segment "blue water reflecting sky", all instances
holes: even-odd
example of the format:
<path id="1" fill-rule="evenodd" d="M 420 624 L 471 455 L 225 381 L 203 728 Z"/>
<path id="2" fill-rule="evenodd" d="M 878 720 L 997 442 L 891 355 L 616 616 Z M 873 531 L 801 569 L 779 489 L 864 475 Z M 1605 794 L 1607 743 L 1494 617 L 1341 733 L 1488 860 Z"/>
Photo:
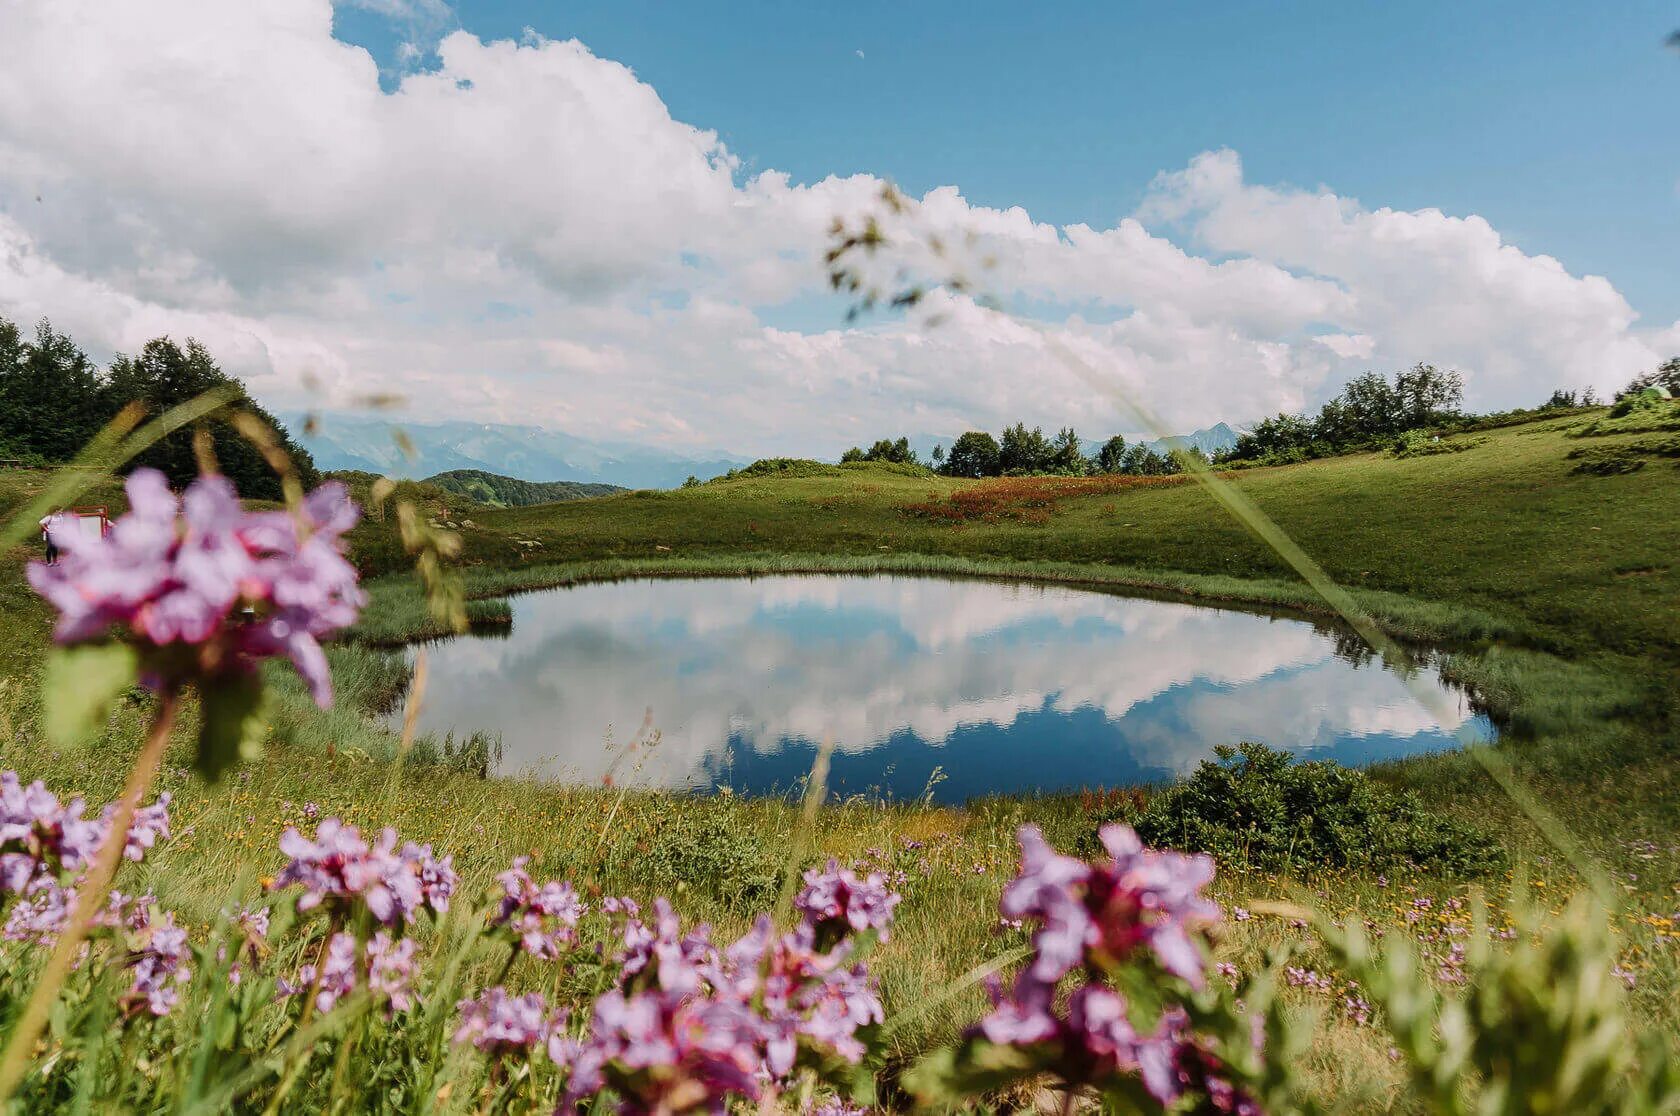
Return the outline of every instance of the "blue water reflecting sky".
<path id="1" fill-rule="evenodd" d="M 835 740 L 829 783 L 833 791 L 912 798 L 933 783 L 935 799 L 958 802 L 985 793 L 1131 784 L 1183 775 L 1220 744 L 1253 739 L 1315 757 L 1357 763 L 1456 745 L 1455 730 L 1490 738 L 1492 726 L 1425 668 L 1438 717 L 1379 661 L 1348 653 L 1347 642 L 1302 621 L 1054 587 L 899 577 L 788 577 L 617 582 L 517 597 L 511 636 L 461 638 L 433 646 L 421 728 L 499 731 L 505 747 L 504 769 L 596 783 L 606 775 L 643 785 L 764 793 L 792 788 L 810 769 L 819 740 Z M 658 744 L 624 753 L 650 713 Z"/>

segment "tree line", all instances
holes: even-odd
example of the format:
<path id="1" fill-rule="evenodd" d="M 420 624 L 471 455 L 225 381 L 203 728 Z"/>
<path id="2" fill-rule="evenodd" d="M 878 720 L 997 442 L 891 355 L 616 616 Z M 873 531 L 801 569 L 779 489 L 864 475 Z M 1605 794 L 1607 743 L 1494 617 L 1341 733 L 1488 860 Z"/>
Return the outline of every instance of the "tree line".
<path id="1" fill-rule="evenodd" d="M 199 472 L 193 442 L 196 430 L 206 430 L 219 468 L 247 498 L 279 500 L 282 496 L 279 480 L 260 453 L 227 423 L 225 416 L 233 410 L 246 410 L 273 428 L 307 488 L 320 482 L 311 455 L 296 445 L 271 414 L 251 400 L 239 380 L 222 371 L 205 347 L 191 338 L 182 346 L 165 336 L 148 341 L 135 356 L 118 355 L 103 370 L 73 340 L 42 319 L 30 338 L 14 323 L 0 317 L 0 457 L 39 465 L 69 461 L 129 403 L 140 402 L 152 416 L 218 388 L 233 386 L 239 394 L 229 408 L 193 426 L 173 432 L 124 465 L 125 470 L 146 466 L 161 470 L 176 487 L 186 483 Z"/>
<path id="2" fill-rule="evenodd" d="M 905 438 L 878 440 L 867 450 L 855 446 L 841 456 L 841 464 L 870 461 L 912 465 L 926 464 L 931 470 L 948 476 L 972 478 L 1033 475 L 1082 476 L 1100 474 L 1161 475 L 1181 472 L 1186 456 L 1206 457 L 1199 448 L 1189 447 L 1162 452 L 1145 443 L 1128 443 L 1122 434 L 1110 437 L 1088 456 L 1083 452 L 1081 439 L 1070 426 L 1048 437 L 1041 427 L 1027 428 L 1023 422 L 1005 428 L 998 437 L 983 431 L 968 431 L 954 440 L 948 452 L 942 445 L 935 446 L 929 462 L 922 463 Z"/>
<path id="3" fill-rule="evenodd" d="M 1216 452 L 1210 460 L 1218 465 L 1280 464 L 1393 445 L 1402 439 L 1474 421 L 1462 409 L 1464 382 L 1460 372 L 1421 362 L 1388 378 L 1372 370 L 1354 379 L 1314 414 L 1283 412 L 1257 422 L 1229 448 Z M 842 463 L 873 461 L 925 466 L 945 475 L 972 478 L 1020 475 L 1165 475 L 1182 471 L 1188 458 L 1210 459 L 1197 447 L 1160 448 L 1164 443 L 1130 442 L 1116 434 L 1085 455 L 1078 434 L 1069 426 L 1048 437 L 1041 428 L 1015 423 L 996 437 L 983 431 L 966 431 L 948 447 L 936 446 L 928 462 L 921 462 L 905 437 L 878 440 L 867 449 L 852 447 L 841 458 Z M 1658 389 L 1680 398 L 1680 356 L 1637 378 L 1615 396 L 1614 404 L 1622 408 Z M 1593 392 L 1557 389 L 1536 411 L 1601 405 Z"/>

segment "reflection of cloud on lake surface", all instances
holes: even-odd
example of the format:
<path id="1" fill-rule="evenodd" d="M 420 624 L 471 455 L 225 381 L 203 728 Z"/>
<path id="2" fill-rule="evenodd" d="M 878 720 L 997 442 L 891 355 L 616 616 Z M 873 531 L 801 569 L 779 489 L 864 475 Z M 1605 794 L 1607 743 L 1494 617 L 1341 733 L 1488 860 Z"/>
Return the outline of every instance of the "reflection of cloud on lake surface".
<path id="1" fill-rule="evenodd" d="M 1377 755 L 1444 745 L 1469 712 L 1441 726 L 1380 663 L 1357 668 L 1335 655 L 1334 639 L 1303 622 L 1052 587 L 895 577 L 777 577 L 758 579 L 619 582 L 514 598 L 514 627 L 507 638 L 463 638 L 434 646 L 422 728 L 500 731 L 510 768 L 532 767 L 586 781 L 599 780 L 613 760 L 604 740 L 628 741 L 650 707 L 662 739 L 638 781 L 670 786 L 710 784 L 720 774 L 744 790 L 791 783 L 809 764 L 810 742 L 834 738 L 836 773 L 879 781 L 888 765 L 903 770 L 888 782 L 908 785 L 936 765 L 962 768 L 964 792 L 1117 782 L 1181 772 L 1221 744 L 1246 739 L 1337 755 L 1377 740 Z"/>

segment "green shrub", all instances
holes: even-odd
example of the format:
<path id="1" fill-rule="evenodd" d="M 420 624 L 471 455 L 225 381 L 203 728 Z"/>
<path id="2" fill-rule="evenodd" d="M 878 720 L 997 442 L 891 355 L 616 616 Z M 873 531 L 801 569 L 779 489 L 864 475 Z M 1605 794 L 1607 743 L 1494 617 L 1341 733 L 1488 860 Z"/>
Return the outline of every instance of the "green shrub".
<path id="1" fill-rule="evenodd" d="M 1392 445 L 1391 452 L 1397 457 L 1403 457 L 1423 455 L 1432 452 L 1432 444 L 1429 432 L 1419 429 L 1404 431 Z"/>
<path id="2" fill-rule="evenodd" d="M 1451 440 L 1434 435 L 1426 429 L 1412 429 L 1404 432 L 1397 437 L 1390 448 L 1393 455 L 1400 458 L 1462 452 L 1473 448 L 1486 439 L 1470 439 L 1462 438 Z"/>
<path id="3" fill-rule="evenodd" d="M 1609 411 L 1609 418 L 1621 418 L 1638 411 L 1661 411 L 1667 401 L 1655 392 L 1637 392 L 1627 394 L 1618 399 Z"/>
<path id="4" fill-rule="evenodd" d="M 1583 424 L 1568 433 L 1572 437 L 1595 437 L 1619 434 L 1656 433 L 1680 430 L 1680 400 L 1654 398 L 1650 396 L 1629 396 L 1622 399 L 1603 417 Z"/>
<path id="5" fill-rule="evenodd" d="M 1648 459 L 1659 457 L 1680 457 L 1680 437 L 1640 439 L 1614 446 L 1589 446 L 1572 450 L 1565 458 L 1578 462 L 1570 472 L 1585 475 L 1616 475 L 1634 472 L 1644 467 Z"/>
<path id="6" fill-rule="evenodd" d="M 677 893 L 693 888 L 713 895 L 731 907 L 745 910 L 775 900 L 781 863 L 773 857 L 761 837 L 737 814 L 702 804 L 676 814 L 649 849 L 642 863 L 658 885 Z"/>
<path id="7" fill-rule="evenodd" d="M 1600 448 L 1594 447 L 1591 451 L 1571 453 L 1570 458 L 1579 458 L 1571 470 L 1571 474 L 1604 476 L 1619 475 L 1637 472 L 1645 466 L 1646 462 L 1642 457 L 1623 447 Z"/>
<path id="8" fill-rule="evenodd" d="M 1291 754 L 1247 741 L 1238 748 L 1219 746 L 1216 761 L 1204 761 L 1189 779 L 1155 794 L 1133 823 L 1145 843 L 1211 853 L 1222 863 L 1272 871 L 1301 867 L 1384 869 L 1412 864 L 1460 876 L 1485 873 L 1503 862 L 1496 842 L 1468 825 L 1423 809 L 1412 794 L 1392 790 L 1360 771 L 1323 761 L 1294 763 Z"/>
<path id="9" fill-rule="evenodd" d="M 731 470 L 718 479 L 729 480 L 740 478 L 779 477 L 807 477 L 840 475 L 839 467 L 814 460 L 789 458 L 770 458 L 757 460 L 742 468 Z"/>
<path id="10" fill-rule="evenodd" d="M 843 462 L 838 468 L 848 473 L 863 471 L 884 472 L 897 475 L 913 477 L 928 477 L 938 475 L 931 468 L 916 462 L 898 462 L 878 460 L 860 460 L 862 461 Z"/>

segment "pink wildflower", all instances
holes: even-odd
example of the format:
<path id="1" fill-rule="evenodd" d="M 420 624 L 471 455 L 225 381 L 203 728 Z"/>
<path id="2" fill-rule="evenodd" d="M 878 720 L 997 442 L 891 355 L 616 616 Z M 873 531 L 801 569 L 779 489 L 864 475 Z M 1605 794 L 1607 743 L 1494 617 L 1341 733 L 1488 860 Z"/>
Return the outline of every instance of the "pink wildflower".
<path id="1" fill-rule="evenodd" d="M 139 931 L 128 962 L 133 971 L 133 982 L 123 1001 L 127 1011 L 138 1011 L 142 1005 L 154 1016 L 166 1016 L 179 1000 L 179 987 L 190 979 L 190 969 L 186 966 L 190 956 L 185 929 L 177 927 L 172 913 L 155 922 L 150 922 Z"/>
<path id="2" fill-rule="evenodd" d="M 321 821 L 314 841 L 304 838 L 296 829 L 288 827 L 281 836 L 280 849 L 292 859 L 275 879 L 274 888 L 298 884 L 304 889 L 297 908 L 304 912 L 325 904 L 344 915 L 354 903 L 360 903 L 381 923 L 389 926 L 412 919 L 422 908 L 441 914 L 455 888 L 455 875 L 448 860 L 433 861 L 428 847 L 406 845 L 401 856 L 395 853 L 397 834 L 387 827 L 372 847 L 362 840 L 358 828 L 342 824 L 336 817 Z"/>
<path id="3" fill-rule="evenodd" d="M 365 956 L 368 973 L 368 986 L 373 993 L 385 1001 L 392 1012 L 404 1012 L 412 1006 L 414 999 L 412 988 L 416 973 L 414 958 L 417 943 L 411 938 L 402 938 L 394 941 L 386 931 L 380 929 L 365 946 Z"/>
<path id="4" fill-rule="evenodd" d="M 291 658 L 319 705 L 331 704 L 331 683 L 319 638 L 351 623 L 364 600 L 354 569 L 343 556 L 341 536 L 355 523 L 359 513 L 340 484 L 330 482 L 308 495 L 296 516 L 286 511 L 245 512 L 230 481 L 220 476 L 201 476 L 178 499 L 158 471 L 138 468 L 127 481 L 130 509 L 105 535 L 88 535 L 68 525 L 54 528 L 53 540 L 65 553 L 58 565 L 30 564 L 29 583 L 60 612 L 55 636 L 60 643 L 87 642 L 120 625 L 146 648 L 217 642 L 225 655 L 215 657 L 244 670 L 255 660 L 282 652 Z M 160 687 L 179 684 L 178 666 L 153 658 L 146 666 L 151 683 Z M 248 609 L 255 620 L 235 623 L 232 618 Z"/>
<path id="5" fill-rule="evenodd" d="M 514 860 L 511 867 L 496 877 L 503 887 L 504 896 L 498 910 L 491 918 L 491 926 L 511 936 L 518 948 L 535 957 L 551 959 L 559 956 L 562 947 L 576 942 L 576 928 L 586 909 L 570 882 L 549 881 L 539 887 L 525 869 L 530 857 L 522 856 Z"/>
<path id="6" fill-rule="evenodd" d="M 882 874 L 872 873 L 861 880 L 851 869 L 841 869 L 837 861 L 831 858 L 825 868 L 807 870 L 803 877 L 805 885 L 794 902 L 806 920 L 824 936 L 839 937 L 851 932 L 876 931 L 884 942 L 900 895 L 890 890 Z"/>
<path id="7" fill-rule="evenodd" d="M 534 992 L 518 997 L 511 997 L 502 986 L 497 986 L 484 991 L 476 998 L 460 1000 L 457 1006 L 461 1019 L 452 1041 L 459 1043 L 470 1043 L 483 1052 L 499 1055 L 527 1051 L 546 1042 L 551 1028 L 548 1007 L 542 995 Z"/>

